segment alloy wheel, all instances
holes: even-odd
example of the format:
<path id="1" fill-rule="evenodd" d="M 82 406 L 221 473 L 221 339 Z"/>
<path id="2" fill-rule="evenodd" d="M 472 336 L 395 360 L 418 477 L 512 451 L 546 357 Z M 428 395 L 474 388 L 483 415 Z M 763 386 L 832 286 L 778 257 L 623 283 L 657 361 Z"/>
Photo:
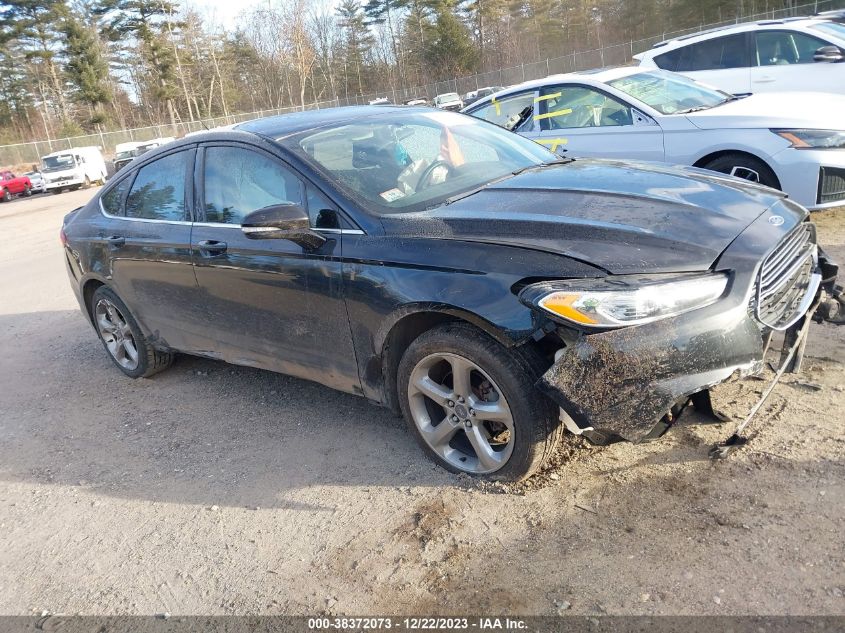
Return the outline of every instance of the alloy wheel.
<path id="1" fill-rule="evenodd" d="M 513 452 L 514 436 L 513 416 L 501 389 L 478 365 L 466 358 L 453 353 L 439 353 L 427 356 L 418 362 L 409 377 L 408 394 L 411 416 L 420 434 L 430 449 L 456 469 L 472 474 L 489 474 L 501 469 L 507 462 Z"/>
<path id="2" fill-rule="evenodd" d="M 97 329 L 109 352 L 117 363 L 127 370 L 131 371 L 137 368 L 139 361 L 139 355 L 137 345 L 130 326 L 116 305 L 107 299 L 100 299 L 95 306 L 95 318 Z"/>

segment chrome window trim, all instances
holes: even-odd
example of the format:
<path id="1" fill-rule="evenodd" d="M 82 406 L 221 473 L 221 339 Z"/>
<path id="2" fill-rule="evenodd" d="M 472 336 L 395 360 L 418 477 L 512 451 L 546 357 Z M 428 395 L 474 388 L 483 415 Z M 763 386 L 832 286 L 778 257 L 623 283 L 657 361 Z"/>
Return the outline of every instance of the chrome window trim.
<path id="1" fill-rule="evenodd" d="M 217 228 L 242 229 L 242 225 L 238 224 L 203 222 L 179 221 L 158 219 L 138 218 L 112 215 L 106 212 L 100 199 L 98 202 L 101 214 L 107 218 L 132 222 L 153 223 L 177 225 L 190 225 L 208 228 Z M 365 235 L 365 231 L 358 229 L 313 228 L 312 230 L 324 233 L 347 235 Z"/>

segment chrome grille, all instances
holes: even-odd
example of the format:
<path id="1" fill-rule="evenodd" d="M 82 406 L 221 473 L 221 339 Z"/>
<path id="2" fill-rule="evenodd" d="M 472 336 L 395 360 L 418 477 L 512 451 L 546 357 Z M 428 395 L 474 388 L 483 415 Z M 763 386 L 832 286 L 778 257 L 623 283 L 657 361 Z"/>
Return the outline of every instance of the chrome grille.
<path id="1" fill-rule="evenodd" d="M 762 262 L 756 283 L 753 305 L 757 319 L 768 327 L 779 330 L 786 329 L 802 316 L 818 286 L 819 278 L 815 272 L 817 265 L 817 250 L 814 224 L 805 221 L 782 240 L 778 245 Z"/>

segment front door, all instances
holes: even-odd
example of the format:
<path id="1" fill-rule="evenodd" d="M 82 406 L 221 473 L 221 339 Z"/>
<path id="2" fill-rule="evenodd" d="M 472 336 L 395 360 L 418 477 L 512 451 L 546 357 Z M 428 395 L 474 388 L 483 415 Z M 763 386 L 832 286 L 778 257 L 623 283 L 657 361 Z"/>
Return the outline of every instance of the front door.
<path id="1" fill-rule="evenodd" d="M 600 90 L 588 86 L 576 85 L 545 86 L 541 91 L 534 113 L 534 126 L 540 130 L 534 139 L 555 151 L 566 150 L 566 155 L 573 157 L 591 157 L 664 161 L 663 131 L 654 120 L 614 97 Z"/>
<path id="2" fill-rule="evenodd" d="M 841 64 L 814 61 L 815 52 L 820 48 L 831 44 L 810 35 L 792 31 L 773 30 L 755 32 L 754 65 L 751 69 L 751 92 L 812 91 L 826 91 L 845 92 L 845 70 Z"/>
<path id="3" fill-rule="evenodd" d="M 241 231 L 240 222 L 250 212 L 278 203 L 293 202 L 306 207 L 311 203 L 312 226 L 331 214 L 330 202 L 318 204 L 314 195 L 307 195 L 304 182 L 278 158 L 255 147 L 239 144 L 214 144 L 201 149 L 197 173 L 202 184 L 198 204 L 204 217 L 193 226 L 191 239 L 194 267 L 199 288 L 197 333 L 197 346 L 213 351 L 206 354 L 239 364 L 256 366 L 313 380 L 351 393 L 361 389 L 343 297 L 341 275 L 341 231 L 326 230 L 327 242 L 313 252 L 285 239 L 250 239 Z"/>

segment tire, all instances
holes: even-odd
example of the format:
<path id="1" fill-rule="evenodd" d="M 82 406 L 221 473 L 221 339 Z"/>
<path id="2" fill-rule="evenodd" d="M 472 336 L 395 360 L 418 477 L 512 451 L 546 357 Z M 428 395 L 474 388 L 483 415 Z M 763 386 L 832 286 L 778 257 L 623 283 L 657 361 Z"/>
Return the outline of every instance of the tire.
<path id="1" fill-rule="evenodd" d="M 30 197 L 32 194 L 32 190 L 30 186 L 26 184 L 24 190 L 23 195 L 26 197 Z"/>
<path id="2" fill-rule="evenodd" d="M 58 188 L 56 188 L 52 190 L 53 195 L 57 195 L 61 193 L 62 191 L 62 189 Z"/>
<path id="3" fill-rule="evenodd" d="M 84 181 L 82 185 L 82 188 L 87 189 L 91 187 L 91 182 L 90 178 L 86 175 L 84 179 Z"/>
<path id="4" fill-rule="evenodd" d="M 0 201 L 4 202 L 8 202 L 10 201 L 12 197 L 8 189 L 3 189 L 0 193 Z"/>
<path id="5" fill-rule="evenodd" d="M 722 155 L 702 166 L 710 170 L 747 179 L 775 189 L 780 189 L 780 184 L 774 172 L 765 162 L 752 156 L 736 153 Z M 746 177 L 752 172 L 757 175 L 756 180 Z"/>
<path id="6" fill-rule="evenodd" d="M 126 375 L 133 378 L 148 377 L 166 369 L 172 364 L 174 356 L 173 352 L 156 350 L 147 341 L 129 310 L 116 294 L 106 286 L 100 286 L 92 295 L 89 309 L 95 329 L 107 353 L 116 366 Z M 135 349 L 135 357 L 130 352 L 126 342 Z"/>
<path id="7" fill-rule="evenodd" d="M 536 472 L 551 456 L 563 433 L 557 407 L 533 387 L 538 373 L 520 353 L 507 350 L 490 337 L 468 324 L 451 323 L 426 331 L 410 344 L 400 361 L 397 373 L 397 392 L 401 409 L 410 430 L 428 457 L 448 471 L 508 481 L 519 481 Z M 418 386 L 432 383 L 440 388 L 433 398 Z M 458 374 L 461 367 L 470 369 L 460 373 L 467 376 L 460 387 L 450 376 Z M 484 460 L 475 448 L 482 439 L 486 437 Z"/>

